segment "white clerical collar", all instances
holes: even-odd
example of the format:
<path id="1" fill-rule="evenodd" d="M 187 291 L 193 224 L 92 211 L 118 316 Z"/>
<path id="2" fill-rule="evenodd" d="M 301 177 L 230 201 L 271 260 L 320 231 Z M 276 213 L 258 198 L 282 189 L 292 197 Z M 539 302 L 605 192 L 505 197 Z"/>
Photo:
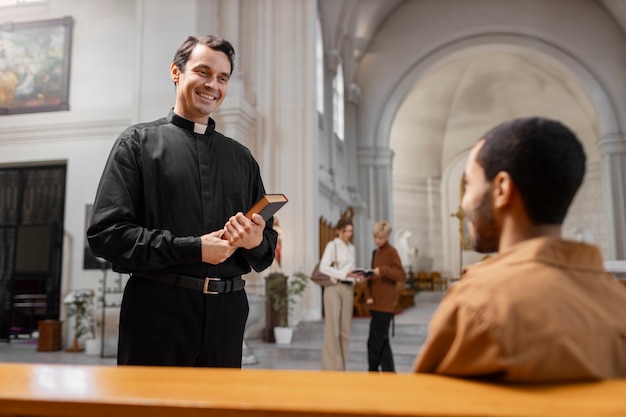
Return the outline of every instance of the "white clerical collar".
<path id="1" fill-rule="evenodd" d="M 203 135 L 210 135 L 214 132 L 215 126 L 215 121 L 209 117 L 208 121 L 208 125 L 200 124 L 184 118 L 176 114 L 173 109 L 168 113 L 167 120 L 175 125 L 188 131 Z"/>
<path id="2" fill-rule="evenodd" d="M 204 125 L 199 123 L 194 123 L 194 130 L 193 128 L 194 133 L 201 134 L 205 134 L 205 133 L 207 129 L 208 125 Z"/>

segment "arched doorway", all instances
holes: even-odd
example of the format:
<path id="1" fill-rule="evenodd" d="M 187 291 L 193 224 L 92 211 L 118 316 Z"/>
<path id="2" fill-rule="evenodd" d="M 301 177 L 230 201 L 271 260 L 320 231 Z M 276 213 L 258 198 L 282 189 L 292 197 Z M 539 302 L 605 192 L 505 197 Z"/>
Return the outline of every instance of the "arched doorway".
<path id="1" fill-rule="evenodd" d="M 452 278 L 458 277 L 462 266 L 477 261 L 482 255 L 462 248 L 459 239 L 459 219 L 452 215 L 458 211 L 460 199 L 459 186 L 467 152 L 482 134 L 498 123 L 517 117 L 540 116 L 561 120 L 576 132 L 584 144 L 588 159 L 588 167 L 585 181 L 572 207 L 563 229 L 566 235 L 580 226 L 590 230 L 599 246 L 605 249 L 607 244 L 602 191 L 601 158 L 597 143 L 604 125 L 613 118 L 611 114 L 601 114 L 588 85 L 563 63 L 536 49 L 498 42 L 459 48 L 451 46 L 448 54 L 439 53 L 437 60 L 416 65 L 413 81 L 396 109 L 389 109 L 393 117 L 389 125 L 389 147 L 395 154 L 393 166 L 393 183 L 394 219 L 397 228 L 410 231 L 422 259 L 418 264 L 428 264 Z"/>

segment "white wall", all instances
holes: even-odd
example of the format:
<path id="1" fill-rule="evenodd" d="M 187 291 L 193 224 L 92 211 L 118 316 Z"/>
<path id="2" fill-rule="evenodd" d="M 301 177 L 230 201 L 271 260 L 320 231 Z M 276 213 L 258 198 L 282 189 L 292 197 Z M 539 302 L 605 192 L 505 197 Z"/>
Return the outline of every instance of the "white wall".
<path id="1" fill-rule="evenodd" d="M 102 275 L 99 270 L 83 270 L 83 250 L 85 239 L 85 206 L 93 202 L 99 178 L 114 140 L 120 132 L 128 126 L 136 115 L 136 90 L 135 79 L 137 60 L 137 29 L 136 2 L 117 0 L 102 2 L 87 2 L 72 0 L 51 0 L 48 5 L 9 8 L 3 11 L 3 19 L 17 22 L 52 19 L 70 15 L 74 20 L 70 68 L 69 111 L 6 116 L 2 116 L 0 128 L 0 164 L 56 160 L 67 160 L 67 173 L 64 230 L 64 246 L 61 297 L 71 288 L 97 288 Z M 65 326 L 66 340 L 69 336 L 69 326 Z M 63 320 L 65 312 L 63 307 L 60 316 Z M 161 112 L 165 115 L 170 105 Z"/>
<path id="2" fill-rule="evenodd" d="M 162 117 L 173 107 L 175 94 L 169 75 L 169 65 L 176 49 L 188 35 L 227 34 L 243 47 L 237 51 L 235 70 L 245 74 L 244 85 L 235 84 L 224 104 L 254 106 L 250 137 L 234 138 L 249 145 L 260 165 L 268 192 L 284 192 L 291 202 L 279 213 L 287 244 L 283 251 L 285 273 L 289 274 L 300 268 L 307 271 L 314 266 L 317 249 L 316 239 L 305 238 L 316 235 L 317 225 L 315 198 L 317 191 L 316 175 L 311 175 L 316 160 L 315 127 L 313 44 L 314 39 L 315 1 L 284 2 L 277 9 L 275 0 L 244 1 L 240 2 L 192 0 L 117 0 L 105 1 L 51 0 L 47 5 L 16 7 L 2 10 L 2 19 L 16 22 L 58 18 L 69 15 L 75 18 L 71 66 L 69 111 L 22 115 L 4 116 L 0 119 L 0 164 L 53 160 L 67 160 L 67 174 L 64 255 L 61 296 L 71 288 L 97 287 L 102 272 L 82 269 L 85 226 L 85 205 L 93 201 L 100 175 L 114 139 L 130 124 Z M 309 310 L 316 311 L 313 288 L 304 303 L 312 305 L 299 313 L 305 318 Z M 215 114 L 219 124 L 225 115 Z M 222 123 L 217 129 L 229 128 Z"/>

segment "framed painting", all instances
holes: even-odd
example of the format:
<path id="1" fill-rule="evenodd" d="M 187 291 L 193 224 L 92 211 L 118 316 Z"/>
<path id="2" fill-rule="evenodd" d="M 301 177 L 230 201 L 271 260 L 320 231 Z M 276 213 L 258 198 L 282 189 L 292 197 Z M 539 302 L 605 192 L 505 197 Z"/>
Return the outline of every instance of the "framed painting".
<path id="1" fill-rule="evenodd" d="M 17 23 L 9 22 L 0 24 L 0 115 L 68 110 L 70 61 L 73 20 L 70 16 L 58 19 Z"/>

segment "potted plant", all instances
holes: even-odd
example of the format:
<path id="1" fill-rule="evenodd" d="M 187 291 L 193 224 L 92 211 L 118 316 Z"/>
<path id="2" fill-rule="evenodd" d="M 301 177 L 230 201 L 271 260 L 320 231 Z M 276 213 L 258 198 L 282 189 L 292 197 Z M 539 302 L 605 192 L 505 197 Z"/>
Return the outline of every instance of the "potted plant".
<path id="1" fill-rule="evenodd" d="M 95 315 L 94 311 L 95 305 L 95 292 L 91 289 L 77 289 L 72 291 L 64 298 L 64 303 L 68 305 L 67 314 L 68 318 L 74 318 L 74 336 L 72 346 L 65 351 L 68 352 L 80 352 L 85 349 L 79 348 L 78 341 L 81 337 L 85 336 L 89 339 L 95 340 Z"/>
<path id="2" fill-rule="evenodd" d="M 300 271 L 295 273 L 290 277 L 285 277 L 285 279 L 270 279 L 267 283 L 267 298 L 272 308 L 277 314 L 279 318 L 278 325 L 274 327 L 274 335 L 277 344 L 290 344 L 293 334 L 293 329 L 289 325 L 289 319 L 296 303 L 305 290 L 309 279 L 308 275 Z"/>
<path id="3" fill-rule="evenodd" d="M 98 329 L 102 323 L 96 318 L 96 305 L 102 305 L 102 296 L 98 296 L 96 301 L 95 297 L 90 301 L 86 318 L 88 331 L 85 333 L 86 337 L 85 342 L 85 353 L 88 355 L 101 355 L 101 339 L 99 336 Z"/>

